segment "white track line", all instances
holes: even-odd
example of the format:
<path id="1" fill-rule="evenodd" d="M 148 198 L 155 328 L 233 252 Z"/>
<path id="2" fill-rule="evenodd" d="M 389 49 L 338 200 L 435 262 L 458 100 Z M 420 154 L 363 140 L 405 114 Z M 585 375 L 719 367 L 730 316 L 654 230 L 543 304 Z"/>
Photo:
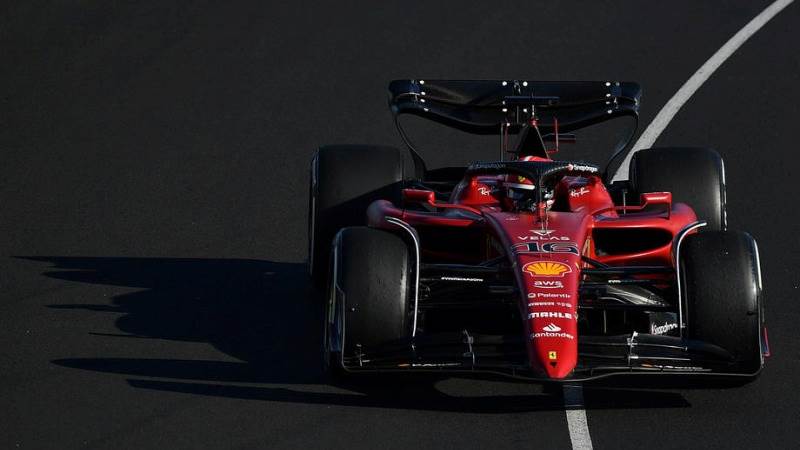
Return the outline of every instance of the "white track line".
<path id="1" fill-rule="evenodd" d="M 663 131 L 681 108 L 689 99 L 704 83 L 736 50 L 778 13 L 795 0 L 776 0 L 748 23 L 730 39 L 693 74 L 664 106 L 641 135 L 618 169 L 613 178 L 614 181 L 628 179 L 628 172 L 630 160 L 635 152 L 641 149 L 651 147 Z"/>
<path id="2" fill-rule="evenodd" d="M 650 148 L 685 103 L 726 60 L 746 41 L 776 15 L 795 0 L 776 0 L 748 23 L 730 39 L 707 61 L 693 74 L 659 112 L 656 117 L 638 139 L 615 174 L 613 180 L 628 179 L 628 168 L 630 160 L 635 152 L 643 148 Z M 571 443 L 574 450 L 589 450 L 593 448 L 583 401 L 583 391 L 581 386 L 563 385 L 564 404 Z"/>
<path id="3" fill-rule="evenodd" d="M 583 388 L 579 385 L 563 385 L 563 397 L 568 427 L 572 448 L 575 450 L 593 450 L 592 442 L 588 427 L 586 412 L 583 408 L 584 404 L 583 395 Z"/>

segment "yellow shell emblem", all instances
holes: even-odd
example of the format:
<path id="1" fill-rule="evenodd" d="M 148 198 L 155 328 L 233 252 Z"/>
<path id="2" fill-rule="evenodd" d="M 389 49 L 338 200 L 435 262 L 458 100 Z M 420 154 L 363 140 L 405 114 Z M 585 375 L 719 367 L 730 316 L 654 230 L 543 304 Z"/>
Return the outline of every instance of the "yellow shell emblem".
<path id="1" fill-rule="evenodd" d="M 557 277 L 561 277 L 566 273 L 570 273 L 571 269 L 568 265 L 560 262 L 550 261 L 538 261 L 529 263 L 523 266 L 523 271 L 528 273 L 532 276 Z"/>

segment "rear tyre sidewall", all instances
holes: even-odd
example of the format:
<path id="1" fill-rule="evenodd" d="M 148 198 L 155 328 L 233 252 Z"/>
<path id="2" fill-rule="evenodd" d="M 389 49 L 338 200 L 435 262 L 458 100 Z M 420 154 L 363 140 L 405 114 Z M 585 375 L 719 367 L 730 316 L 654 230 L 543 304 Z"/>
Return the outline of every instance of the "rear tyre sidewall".
<path id="1" fill-rule="evenodd" d="M 399 203 L 404 175 L 404 163 L 403 154 L 400 150 L 390 147 L 358 145 L 321 146 L 312 159 L 310 175 L 308 215 L 309 271 L 315 287 L 321 288 L 325 286 L 328 271 L 327 266 L 331 242 L 338 231 L 343 227 L 363 225 L 366 223 L 366 209 L 374 200 L 383 199 Z"/>
<path id="2" fill-rule="evenodd" d="M 726 229 L 726 193 L 724 163 L 720 155 L 714 149 L 685 147 L 687 148 L 656 148 L 641 150 L 635 153 L 631 161 L 629 171 L 634 191 L 638 194 L 650 192 L 671 192 L 673 201 L 688 204 L 696 213 L 698 220 L 705 220 L 707 224 L 706 229 L 716 231 Z"/>

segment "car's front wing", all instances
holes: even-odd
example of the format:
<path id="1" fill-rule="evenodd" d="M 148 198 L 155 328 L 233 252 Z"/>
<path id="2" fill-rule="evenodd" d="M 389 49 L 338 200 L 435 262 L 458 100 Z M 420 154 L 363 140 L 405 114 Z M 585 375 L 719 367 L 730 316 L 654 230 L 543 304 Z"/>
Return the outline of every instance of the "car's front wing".
<path id="1" fill-rule="evenodd" d="M 715 376 L 725 377 L 734 376 L 750 377 L 758 373 L 736 373 L 733 358 L 729 352 L 713 344 L 667 336 L 635 333 L 617 336 L 581 336 L 579 346 L 578 364 L 569 376 L 559 379 L 547 378 L 543 372 L 532 369 L 527 359 L 523 337 L 504 335 L 474 335 L 465 330 L 460 333 L 440 333 L 387 343 L 375 352 L 342 356 L 341 365 L 349 373 L 378 372 L 414 372 L 489 373 L 515 378 L 545 382 L 567 382 L 586 381 L 618 375 L 641 375 L 645 374 Z"/>

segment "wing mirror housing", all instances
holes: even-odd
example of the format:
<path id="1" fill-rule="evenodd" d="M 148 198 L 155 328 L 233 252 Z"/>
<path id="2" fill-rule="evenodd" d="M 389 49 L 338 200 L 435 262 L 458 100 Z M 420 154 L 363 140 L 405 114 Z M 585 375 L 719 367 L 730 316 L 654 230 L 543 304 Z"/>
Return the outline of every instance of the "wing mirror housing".
<path id="1" fill-rule="evenodd" d="M 425 203 L 433 205 L 435 202 L 435 193 L 429 190 L 415 189 L 402 189 L 402 201 L 409 203 Z"/>

